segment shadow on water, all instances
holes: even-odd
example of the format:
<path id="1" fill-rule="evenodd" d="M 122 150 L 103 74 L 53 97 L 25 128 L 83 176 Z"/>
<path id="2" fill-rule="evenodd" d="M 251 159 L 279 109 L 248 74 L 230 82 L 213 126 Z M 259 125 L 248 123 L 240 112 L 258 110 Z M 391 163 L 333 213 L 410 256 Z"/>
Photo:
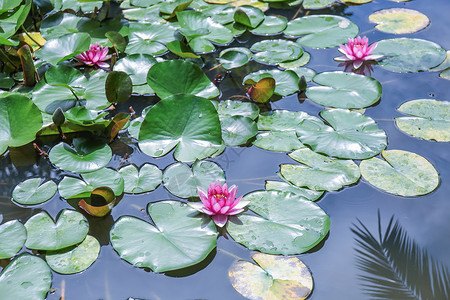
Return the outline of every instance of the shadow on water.
<path id="1" fill-rule="evenodd" d="M 351 230 L 355 235 L 355 240 L 357 244 L 356 252 L 357 268 L 364 272 L 358 276 L 362 281 L 363 291 L 374 299 L 404 300 L 411 299 L 431 300 L 450 299 L 450 274 L 448 268 L 429 255 L 427 250 L 419 246 L 408 234 L 398 221 L 392 216 L 386 229 L 383 234 L 380 218 L 380 213 L 378 213 L 378 237 L 372 234 L 366 226 L 358 219 L 358 224 L 353 224 Z"/>

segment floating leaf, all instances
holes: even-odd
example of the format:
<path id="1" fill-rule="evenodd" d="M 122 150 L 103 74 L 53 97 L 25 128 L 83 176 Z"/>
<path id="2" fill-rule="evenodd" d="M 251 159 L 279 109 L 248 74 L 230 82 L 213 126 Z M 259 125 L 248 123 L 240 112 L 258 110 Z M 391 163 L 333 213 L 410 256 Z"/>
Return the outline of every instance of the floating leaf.
<path id="1" fill-rule="evenodd" d="M 62 179 L 58 186 L 58 189 L 61 196 L 66 199 L 77 198 L 83 198 L 90 197 L 92 191 L 99 187 L 106 186 L 111 188 L 116 196 L 120 196 L 123 192 L 124 186 L 124 180 L 120 174 L 116 171 L 108 168 L 103 168 L 93 172 L 81 174 L 82 180 L 74 177 L 66 176 Z"/>
<path id="2" fill-rule="evenodd" d="M 245 84 L 250 80 L 257 82 L 264 78 L 271 77 L 275 80 L 276 83 L 274 93 L 281 96 L 286 96 L 294 93 L 298 91 L 299 87 L 298 88 L 299 78 L 295 72 L 288 70 L 283 71 L 275 69 L 271 70 L 262 70 L 248 74 L 243 80 Z"/>
<path id="3" fill-rule="evenodd" d="M 337 1 L 335 0 L 304 0 L 302 4 L 304 9 L 322 9 L 331 5 L 335 2 Z"/>
<path id="4" fill-rule="evenodd" d="M 253 137 L 258 133 L 258 129 L 256 123 L 250 118 L 242 116 L 231 116 L 231 117 L 220 118 L 221 123 L 222 135 L 223 140 L 226 146 L 238 146 L 246 143 L 249 139 Z"/>
<path id="5" fill-rule="evenodd" d="M 259 130 L 270 130 L 279 131 L 294 130 L 305 120 L 315 121 L 319 121 L 319 119 L 304 112 L 300 111 L 295 112 L 286 110 L 275 110 L 261 113 L 258 121 L 258 126 Z"/>
<path id="6" fill-rule="evenodd" d="M 177 12 L 185 10 L 192 2 L 192 0 L 187 0 L 189 1 L 183 0 L 175 0 L 173 1 L 165 1 L 161 3 L 160 7 L 160 11 L 163 15 L 164 20 L 165 19 L 171 19 L 171 18 L 175 17 L 176 13 Z"/>
<path id="7" fill-rule="evenodd" d="M 110 231 L 111 244 L 121 258 L 138 267 L 148 267 L 157 272 L 164 272 L 184 268 L 198 263 L 205 259 L 210 252 L 216 247 L 217 232 L 214 223 L 205 216 L 196 215 L 197 211 L 182 202 L 174 201 L 162 201 L 148 204 L 147 210 L 154 225 L 130 216 L 123 216 L 118 219 Z"/>
<path id="8" fill-rule="evenodd" d="M 252 78 L 244 79 L 244 83 L 250 83 L 255 85 L 251 86 L 247 92 L 250 97 L 255 101 L 260 103 L 264 103 L 268 101 L 272 96 L 276 88 L 276 82 L 272 75 L 268 73 L 268 77 L 262 78 L 261 79 L 255 78 L 257 81 L 253 80 Z"/>
<path id="9" fill-rule="evenodd" d="M 87 235 L 83 242 L 79 245 L 68 248 L 55 251 L 47 251 L 45 258 L 48 264 L 52 270 L 58 273 L 63 274 L 73 274 L 81 272 L 90 267 L 94 263 L 97 258 L 100 251 L 100 245 L 98 241 L 94 237 Z"/>
<path id="10" fill-rule="evenodd" d="M 88 50 L 90 45 L 91 41 L 90 37 L 88 33 L 73 33 L 57 38 L 50 39 L 45 43 L 44 47 L 37 51 L 35 55 L 53 65 L 56 65 L 81 53 Z"/>
<path id="11" fill-rule="evenodd" d="M 331 158 L 314 152 L 307 148 L 302 148 L 290 153 L 289 156 L 295 160 L 301 163 L 301 165 L 283 164 L 280 167 L 280 172 L 284 179 L 299 187 L 306 187 L 316 191 L 325 190 L 332 191 L 341 189 L 343 186 L 352 184 L 358 181 L 361 175 L 358 167 L 352 160 L 343 160 Z"/>
<path id="12" fill-rule="evenodd" d="M 374 27 L 383 32 L 395 34 L 402 34 L 413 33 L 421 30 L 425 28 L 429 25 L 430 21 L 427 16 L 423 14 L 418 11 L 409 9 L 401 8 L 391 8 L 389 9 L 384 9 L 377 11 L 373 13 L 369 16 L 369 22 L 379 24 Z"/>
<path id="13" fill-rule="evenodd" d="M 376 49 L 371 54 L 383 55 L 384 57 L 379 63 L 380 66 L 390 71 L 402 73 L 426 71 L 438 65 L 444 61 L 446 57 L 446 51 L 442 47 L 435 43 L 426 40 L 405 38 L 397 38 L 393 39 L 388 39 L 379 41 Z"/>
<path id="14" fill-rule="evenodd" d="M 222 118 L 234 116 L 238 116 L 247 117 L 254 120 L 258 117 L 259 113 L 259 109 L 257 105 L 253 103 L 247 102 L 241 102 L 229 100 L 224 101 L 218 104 L 217 112 L 218 111 L 220 118 Z"/>
<path id="15" fill-rule="evenodd" d="M 196 55 L 189 46 L 184 43 L 180 41 L 176 40 L 166 44 L 166 47 L 173 53 L 183 58 L 198 58 L 201 56 Z"/>
<path id="16" fill-rule="evenodd" d="M 252 56 L 252 52 L 246 48 L 242 47 L 235 47 L 231 48 L 228 48 L 220 52 L 219 59 L 218 58 L 219 61 L 225 69 L 229 70 L 231 69 L 240 67 L 244 65 L 249 62 Z"/>
<path id="17" fill-rule="evenodd" d="M 258 191 L 245 195 L 242 201 L 250 201 L 248 208 L 258 215 L 243 214 L 230 217 L 227 226 L 227 231 L 235 241 L 242 244 L 251 250 L 257 250 L 264 253 L 289 255 L 298 254 L 305 252 L 317 245 L 325 236 L 329 232 L 330 222 L 329 218 L 325 213 L 318 205 L 311 201 L 305 199 L 294 194 L 276 191 Z"/>
<path id="18" fill-rule="evenodd" d="M 108 74 L 105 83 L 105 93 L 107 98 L 110 103 L 122 103 L 127 101 L 131 97 L 132 89 L 132 82 L 130 77 L 127 73 L 120 71 L 113 71 Z"/>
<path id="19" fill-rule="evenodd" d="M 265 16 L 265 17 L 262 23 L 260 24 L 255 28 L 249 31 L 254 34 L 257 35 L 274 35 L 279 34 L 286 28 L 287 24 L 287 20 L 285 17 L 281 16 Z"/>
<path id="20" fill-rule="evenodd" d="M 0 73 L 0 89 L 9 89 L 13 87 L 15 83 L 14 79 L 10 77 L 6 74 L 2 73 Z"/>
<path id="21" fill-rule="evenodd" d="M 83 209 L 88 213 L 93 216 L 102 217 L 108 214 L 116 204 L 116 197 L 113 190 L 106 186 L 102 186 L 94 189 L 91 193 L 90 197 L 87 201 L 83 199 L 78 203 L 78 206 Z"/>
<path id="22" fill-rule="evenodd" d="M 254 54 L 254 59 L 259 62 L 273 65 L 284 62 L 298 59 L 303 53 L 303 48 L 298 44 L 291 41 L 278 39 L 279 40 L 266 40 L 253 44 L 250 50 L 257 53 Z"/>
<path id="23" fill-rule="evenodd" d="M 296 60 L 285 62 L 279 63 L 278 66 L 282 68 L 287 69 L 293 70 L 297 68 L 299 69 L 303 69 L 301 68 L 299 68 L 309 63 L 311 56 L 308 52 L 304 51 L 302 56 Z M 308 68 L 303 68 L 306 69 Z"/>
<path id="24" fill-rule="evenodd" d="M 401 112 L 412 116 L 414 117 L 403 117 L 395 118 L 395 122 L 399 129 L 412 136 L 428 140 L 435 140 L 441 142 L 450 142 L 450 102 L 446 101 L 439 101 L 431 99 L 420 99 L 418 100 L 414 100 L 403 103 L 398 109 Z"/>
<path id="25" fill-rule="evenodd" d="M 239 7 L 235 10 L 234 17 L 234 21 L 241 24 L 251 28 L 256 28 L 259 24 L 263 22 L 264 18 L 264 13 L 258 8 L 252 6 L 246 5 L 244 5 Z"/>
<path id="26" fill-rule="evenodd" d="M 363 108 L 374 104 L 380 99 L 382 91 L 382 86 L 378 81 L 370 77 L 353 73 L 337 71 L 338 72 L 326 72 L 316 75 L 313 79 L 313 81 L 322 86 L 314 86 L 307 88 L 306 95 L 310 100 L 324 106 L 339 108 Z"/>
<path id="27" fill-rule="evenodd" d="M 42 116 L 38 108 L 31 100 L 24 96 L 16 94 L 7 95 L 0 95 L 0 117 L 1 121 L 0 132 L 0 154 L 3 154 L 9 146 L 16 147 L 24 145 L 34 140 L 38 131 L 42 125 Z M 27 126 L 23 126 L 23 124 L 27 124 Z"/>
<path id="28" fill-rule="evenodd" d="M 56 184 L 51 180 L 45 182 L 41 184 L 42 180 L 41 178 L 32 178 L 24 181 L 17 185 L 14 189 L 12 195 L 13 201 L 23 205 L 31 205 L 40 204 L 45 202 L 53 197 L 56 192 L 57 188 Z"/>
<path id="29" fill-rule="evenodd" d="M 125 51 L 128 54 L 138 54 L 160 55 L 167 52 L 166 43 L 176 40 L 174 27 L 168 24 L 159 24 L 155 23 L 149 24 L 143 23 L 131 22 L 129 26 L 129 41 Z"/>
<path id="30" fill-rule="evenodd" d="M 89 229 L 89 224 L 85 217 L 81 213 L 72 210 L 64 209 L 59 216 L 55 225 L 51 217 L 44 210 L 30 217 L 25 224 L 27 231 L 27 239 L 25 245 L 28 249 L 43 250 L 59 250 L 82 242 L 85 238 Z"/>
<path id="31" fill-rule="evenodd" d="M 16 299 L 39 300 L 45 299 L 46 296 L 50 289 L 52 281 L 52 276 L 51 271 L 45 261 L 40 258 L 26 253 L 24 253 L 17 257 L 4 269 L 0 275 L 0 299 Z"/>
<path id="32" fill-rule="evenodd" d="M 266 150 L 273 151 L 281 152 L 285 152 L 301 148 L 303 145 L 299 140 L 296 134 L 295 130 L 286 130 L 284 131 L 275 130 L 271 131 L 259 133 L 256 137 L 256 140 L 253 141 L 253 145 Z"/>
<path id="33" fill-rule="evenodd" d="M 112 157 L 112 150 L 107 144 L 99 140 L 84 138 L 73 138 L 73 147 L 63 142 L 58 144 L 52 148 L 49 154 L 49 158 L 51 162 L 61 169 L 77 173 L 90 172 L 101 169 L 108 164 Z"/>
<path id="34" fill-rule="evenodd" d="M 175 94 L 190 94 L 206 98 L 213 98 L 219 95 L 219 91 L 216 86 L 212 83 L 204 73 L 199 66 L 191 62 L 179 60 L 174 61 L 166 61 L 155 64 L 149 71 L 147 77 L 147 81 L 150 87 L 155 91 L 158 96 L 162 99 Z"/>
<path id="35" fill-rule="evenodd" d="M 147 84 L 147 75 L 149 70 L 153 65 L 157 63 L 156 59 L 152 56 L 147 54 L 132 54 L 125 57 L 117 61 L 114 67 L 114 71 L 122 71 L 128 74 L 132 80 L 133 86 L 133 93 L 144 94 L 154 94 L 154 92 Z M 137 90 L 141 87 L 142 88 L 146 88 L 146 91 L 143 93 Z"/>
<path id="36" fill-rule="evenodd" d="M 119 32 L 113 31 L 108 31 L 105 35 L 108 39 L 113 45 L 116 50 L 120 52 L 124 52 L 126 47 L 127 43 L 125 39 Z"/>
<path id="37" fill-rule="evenodd" d="M 220 124 L 217 112 L 211 102 L 205 99 L 188 94 L 180 94 L 168 97 L 158 103 L 150 109 L 141 125 L 139 136 L 139 146 L 142 151 L 148 155 L 155 157 L 160 157 L 166 154 L 175 147 L 174 156 L 177 160 L 186 162 L 205 158 L 212 155 L 220 149 L 222 143 L 221 130 Z M 191 112 L 186 115 L 186 111 Z"/>
<path id="38" fill-rule="evenodd" d="M 290 192 L 307 199 L 312 201 L 316 201 L 318 199 L 323 195 L 324 191 L 316 191 L 304 188 L 301 188 L 284 181 L 275 181 L 267 180 L 265 184 L 265 189 L 268 190 L 272 190 L 284 192 Z"/>
<path id="39" fill-rule="evenodd" d="M 372 158 L 361 162 L 360 167 L 362 175 L 369 183 L 380 189 L 389 193 L 407 197 L 423 195 L 431 192 L 438 187 L 439 181 L 439 176 L 436 170 L 431 163 L 421 156 L 414 153 L 400 150 L 388 150 L 381 153 L 384 160 L 377 158 Z"/>
<path id="40" fill-rule="evenodd" d="M 260 253 L 256 253 L 252 257 L 256 264 L 242 260 L 235 261 L 231 266 L 229 270 L 229 275 L 231 283 L 236 290 L 245 297 L 249 299 L 275 300 L 280 299 L 306 299 L 310 294 L 313 288 L 313 282 L 311 274 L 305 264 L 295 257 L 288 257 L 271 255 Z"/>
<path id="41" fill-rule="evenodd" d="M 359 32 L 358 26 L 346 18 L 340 16 L 326 15 L 314 15 L 312 16 L 307 16 L 295 19 L 289 22 L 284 32 L 285 35 L 294 37 L 303 36 L 296 41 L 301 45 L 312 48 L 325 48 L 334 47 L 346 43 L 348 38 L 354 38 Z"/>
<path id="42" fill-rule="evenodd" d="M 341 158 L 356 159 L 365 159 L 376 155 L 382 151 L 387 145 L 387 140 L 386 133 L 378 127 L 374 120 L 357 112 L 339 109 L 332 109 L 319 112 L 322 118 L 323 117 L 331 127 L 321 122 L 310 120 L 305 120 L 297 129 L 297 134 L 301 142 L 310 146 L 316 152 Z"/>
<path id="43" fill-rule="evenodd" d="M 147 163 L 143 165 L 139 169 L 134 165 L 128 165 L 119 169 L 118 171 L 123 178 L 125 183 L 124 192 L 127 193 L 138 194 L 147 192 L 152 191 L 161 184 L 162 180 L 162 171 L 156 166 L 152 164 Z"/>
<path id="44" fill-rule="evenodd" d="M 164 185 L 169 192 L 181 198 L 198 197 L 197 188 L 199 187 L 206 189 L 213 182 L 220 181 L 222 184 L 225 183 L 225 175 L 220 166 L 213 162 L 207 161 L 196 161 L 191 168 L 187 165 L 183 163 L 176 163 L 169 166 L 164 170 L 163 179 Z"/>
<path id="45" fill-rule="evenodd" d="M 24 245 L 27 238 L 27 233 L 24 225 L 17 220 L 13 220 L 0 225 L 0 259 L 3 259 L 13 257 L 21 250 Z M 0 295 L 1 293 L 1 278 L 0 280 Z"/>

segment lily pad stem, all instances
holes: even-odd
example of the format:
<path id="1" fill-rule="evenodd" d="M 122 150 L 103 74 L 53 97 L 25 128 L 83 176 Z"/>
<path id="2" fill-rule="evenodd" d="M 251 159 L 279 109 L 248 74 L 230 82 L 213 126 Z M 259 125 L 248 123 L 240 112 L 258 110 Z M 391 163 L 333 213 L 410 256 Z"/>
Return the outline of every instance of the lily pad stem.
<path id="1" fill-rule="evenodd" d="M 24 32 L 35 44 L 39 46 L 39 49 L 43 47 L 43 45 L 42 45 L 33 38 L 28 32 L 22 24 L 21 27 Z"/>

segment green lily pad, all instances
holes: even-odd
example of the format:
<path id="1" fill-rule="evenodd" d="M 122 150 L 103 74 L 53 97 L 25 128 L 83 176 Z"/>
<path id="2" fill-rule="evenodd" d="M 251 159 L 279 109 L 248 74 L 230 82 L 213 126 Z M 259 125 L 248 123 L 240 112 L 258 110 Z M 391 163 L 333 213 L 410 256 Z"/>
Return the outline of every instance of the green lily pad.
<path id="1" fill-rule="evenodd" d="M 285 69 L 291 69 L 289 70 L 300 69 L 308 69 L 306 68 L 299 68 L 309 63 L 311 56 L 308 52 L 304 51 L 302 56 L 296 60 L 285 62 L 279 63 L 278 66 Z"/>
<path id="2" fill-rule="evenodd" d="M 133 87 L 132 85 L 132 81 L 130 77 L 127 73 L 120 71 L 113 71 L 108 74 L 105 83 L 105 93 L 107 98 L 109 102 L 114 104 L 119 103 L 123 103 L 127 101 L 131 96 Z"/>
<path id="3" fill-rule="evenodd" d="M 213 105 L 208 100 L 188 94 L 180 94 L 168 97 L 154 105 L 147 114 L 142 123 L 139 134 L 139 146 L 142 151 L 148 155 L 155 157 L 160 157 L 166 154 L 175 147 L 174 157 L 179 161 L 187 162 L 205 158 L 212 155 L 221 148 L 222 140 L 221 128 L 218 115 Z M 191 112 L 186 115 L 186 111 Z"/>
<path id="4" fill-rule="evenodd" d="M 235 261 L 231 266 L 228 273 L 231 283 L 236 290 L 245 297 L 249 299 L 299 299 L 297 300 L 305 299 L 309 296 L 313 288 L 313 281 L 312 276 L 307 266 L 296 257 L 288 257 L 271 255 L 260 253 L 256 253 L 252 257 L 256 264 L 242 260 Z"/>
<path id="5" fill-rule="evenodd" d="M 250 201 L 248 208 L 258 215 L 243 214 L 230 217 L 227 226 L 227 231 L 233 239 L 251 250 L 257 250 L 264 253 L 273 254 L 291 255 L 303 253 L 314 247 L 325 237 L 329 230 L 330 224 L 329 218 L 321 208 L 313 202 L 291 193 L 275 191 L 256 191 L 244 196 L 242 201 Z"/>
<path id="6" fill-rule="evenodd" d="M 321 197 L 324 193 L 324 191 L 316 191 L 305 188 L 301 188 L 284 181 L 275 181 L 267 180 L 265 184 L 265 189 L 269 191 L 272 190 L 284 192 L 290 192 L 295 194 L 301 197 L 303 197 L 311 201 L 315 201 Z"/>
<path id="7" fill-rule="evenodd" d="M 156 166 L 152 164 L 147 163 L 143 165 L 139 169 L 134 165 L 128 165 L 119 169 L 118 172 L 123 177 L 124 181 L 124 193 L 138 194 L 147 192 L 152 191 L 161 184 L 162 180 L 162 171 Z"/>
<path id="8" fill-rule="evenodd" d="M 110 121 L 103 118 L 109 114 L 106 112 L 100 113 L 95 110 L 89 110 L 85 108 L 87 107 L 81 106 L 75 106 L 70 109 L 64 113 L 65 118 L 73 124 L 79 125 L 85 127 L 97 125 L 105 125 L 105 127 L 109 125 Z M 60 128 L 63 129 L 64 125 Z"/>
<path id="9" fill-rule="evenodd" d="M 293 37 L 301 36 L 297 41 L 300 45 L 312 48 L 325 48 L 334 47 L 346 43 L 348 38 L 355 38 L 359 30 L 358 26 L 346 18 L 340 16 L 326 15 L 314 15 L 312 16 L 307 16 L 295 19 L 289 22 L 284 32 L 285 35 Z"/>
<path id="10" fill-rule="evenodd" d="M 358 166 L 351 160 L 343 160 L 331 158 L 314 152 L 307 148 L 302 148 L 290 153 L 289 156 L 295 160 L 301 163 L 301 165 L 287 164 L 282 164 L 280 167 L 280 172 L 284 179 L 299 187 L 305 187 L 317 191 L 325 190 L 332 191 L 341 189 L 343 186 L 352 184 L 358 181 L 361 175 Z"/>
<path id="11" fill-rule="evenodd" d="M 242 102 L 230 100 L 225 100 L 227 101 L 220 102 L 217 109 L 220 118 L 228 117 L 237 116 L 247 117 L 254 120 L 258 117 L 259 113 L 259 109 L 257 105 L 253 103 L 247 102 Z"/>
<path id="12" fill-rule="evenodd" d="M 288 69 L 295 72 L 300 79 L 303 75 L 305 78 L 306 82 L 310 82 L 316 75 L 316 72 L 313 70 L 309 68 L 303 67 L 292 67 L 294 68 L 289 67 L 286 69 Z M 282 67 L 284 67 L 283 66 L 279 65 Z M 287 65 L 283 65 L 285 66 Z"/>
<path id="13" fill-rule="evenodd" d="M 420 99 L 418 100 L 414 100 L 403 103 L 398 109 L 401 112 L 409 115 L 413 117 L 403 117 L 395 118 L 396 124 L 400 130 L 412 136 L 427 140 L 433 140 L 441 142 L 450 142 L 450 102 L 446 101 L 439 101 L 431 99 Z"/>
<path id="14" fill-rule="evenodd" d="M 27 239 L 25 245 L 28 249 L 43 250 L 59 250 L 82 242 L 85 238 L 89 230 L 89 224 L 85 217 L 81 213 L 72 210 L 64 209 L 59 216 L 55 224 L 51 217 L 44 211 L 38 213 L 29 218 L 25 224 L 27 231 Z"/>
<path id="15" fill-rule="evenodd" d="M 233 116 L 229 117 L 225 117 L 220 119 L 222 132 L 222 137 L 224 142 L 226 146 L 230 146 L 232 147 L 242 145 L 246 143 L 249 139 L 253 137 L 258 133 L 258 129 L 256 123 L 250 118 L 242 116 Z"/>
<path id="16" fill-rule="evenodd" d="M 291 41 L 278 39 L 279 40 L 266 40 L 253 44 L 250 50 L 255 51 L 254 58 L 255 60 L 262 63 L 275 65 L 276 64 L 288 61 L 292 61 L 300 58 L 303 53 L 303 48 L 298 44 Z"/>
<path id="17" fill-rule="evenodd" d="M 0 117 L 1 121 L 0 132 L 0 155 L 4 153 L 9 146 L 16 147 L 24 145 L 34 140 L 43 123 L 41 113 L 36 105 L 31 100 L 24 96 L 16 94 L 6 95 L 0 95 Z M 27 124 L 27 126 L 23 126 L 23 124 Z"/>
<path id="18" fill-rule="evenodd" d="M 175 94 L 190 94 L 206 98 L 213 98 L 219 95 L 219 91 L 216 86 L 212 83 L 204 73 L 199 66 L 191 62 L 179 60 L 173 61 L 163 61 L 152 66 L 147 75 L 147 81 L 149 85 L 161 99 L 168 97 Z"/>
<path id="19" fill-rule="evenodd" d="M 150 23 L 152 24 L 132 22 L 129 26 L 129 41 L 125 50 L 126 54 L 137 54 L 160 55 L 168 51 L 168 48 L 164 45 L 177 39 L 175 34 L 176 28 L 168 24 Z"/>
<path id="20" fill-rule="evenodd" d="M 14 79 L 10 77 L 6 74 L 2 73 L 0 73 L 0 89 L 9 89 L 13 87 L 15 83 Z"/>
<path id="21" fill-rule="evenodd" d="M 43 183 L 41 178 L 32 178 L 24 181 L 17 185 L 14 189 L 12 195 L 13 201 L 23 205 L 31 205 L 40 204 L 45 202 L 52 198 L 56 192 L 57 188 L 56 184 L 51 180 L 47 181 Z"/>
<path id="22" fill-rule="evenodd" d="M 348 110 L 336 109 L 321 111 L 320 116 L 328 122 L 331 126 L 325 125 L 322 121 L 304 120 L 297 129 L 297 134 L 301 142 L 310 146 L 316 152 L 340 158 L 349 159 L 364 159 L 369 158 L 378 154 L 386 147 L 387 143 L 386 133 L 378 127 L 374 120 L 357 112 Z"/>
<path id="23" fill-rule="evenodd" d="M 63 274 L 73 274 L 81 272 L 88 268 L 94 263 L 97 258 L 100 251 L 100 245 L 98 241 L 93 237 L 88 234 L 81 244 L 67 248 L 55 251 L 47 251 L 45 257 L 48 264 L 52 270 L 58 273 Z"/>
<path id="24" fill-rule="evenodd" d="M 438 187 L 439 181 L 439 176 L 436 170 L 430 162 L 421 156 L 414 153 L 400 150 L 388 150 L 381 153 L 384 160 L 377 158 L 372 158 L 361 162 L 360 167 L 362 175 L 369 183 L 382 190 L 397 195 L 410 197 L 428 194 Z"/>
<path id="25" fill-rule="evenodd" d="M 90 172 L 101 169 L 108 164 L 112 157 L 112 150 L 107 144 L 99 140 L 84 138 L 73 138 L 73 147 L 63 142 L 59 143 L 50 150 L 49 157 L 50 161 L 60 169 L 77 173 Z"/>
<path id="26" fill-rule="evenodd" d="M 206 189 L 213 182 L 220 181 L 222 184 L 225 183 L 225 176 L 224 172 L 220 166 L 213 162 L 207 161 L 196 161 L 191 168 L 187 165 L 183 163 L 176 163 L 169 166 L 164 170 L 163 177 L 164 185 L 169 192 L 181 198 L 198 197 L 197 188 L 199 187 Z"/>
<path id="27" fill-rule="evenodd" d="M 258 8 L 252 6 L 246 5 L 242 5 L 244 6 L 240 6 L 235 10 L 234 17 L 234 21 L 250 28 L 255 28 L 260 24 L 262 23 L 265 18 L 264 16 L 264 12 L 263 12 Z"/>
<path id="28" fill-rule="evenodd" d="M 444 61 L 446 57 L 446 51 L 439 45 L 430 41 L 420 39 L 400 38 L 393 39 L 388 39 L 379 41 L 376 49 L 371 54 L 381 55 L 385 56 L 378 64 L 389 71 L 402 73 L 413 72 L 427 71 L 431 68 L 435 67 Z"/>
<path id="29" fill-rule="evenodd" d="M 68 34 L 61 37 L 48 40 L 42 48 L 36 52 L 36 56 L 53 65 L 56 65 L 81 53 L 88 50 L 91 42 L 91 39 L 88 33 L 75 33 L 71 34 Z"/>
<path id="30" fill-rule="evenodd" d="M 264 21 L 255 28 L 249 31 L 256 35 L 274 35 L 279 34 L 286 28 L 287 24 L 287 20 L 285 17 L 281 16 L 265 16 Z"/>
<path id="31" fill-rule="evenodd" d="M 333 4 L 337 0 L 304 0 L 302 4 L 304 9 L 322 9 L 327 7 Z"/>
<path id="32" fill-rule="evenodd" d="M 228 48 L 220 52 L 219 59 L 218 58 L 219 61 L 225 69 L 229 70 L 231 69 L 240 67 L 244 65 L 249 62 L 253 55 L 251 51 L 246 48 L 242 47 L 235 47 L 231 48 Z"/>
<path id="33" fill-rule="evenodd" d="M 261 113 L 258 122 L 258 130 L 284 131 L 289 130 L 294 130 L 305 120 L 309 120 L 315 122 L 320 120 L 316 117 L 310 115 L 304 112 L 300 111 L 295 112 L 286 110 L 275 110 L 267 112 Z"/>
<path id="34" fill-rule="evenodd" d="M 13 257 L 21 250 L 24 245 L 27 238 L 27 233 L 24 225 L 17 220 L 13 220 L 0 225 L 0 259 L 3 259 Z M 1 293 L 1 279 L 0 281 L 0 295 Z"/>
<path id="35" fill-rule="evenodd" d="M 276 84 L 275 88 L 274 93 L 282 96 L 286 96 L 294 93 L 298 91 L 298 86 L 299 78 L 294 71 L 287 70 L 283 71 L 275 69 L 271 70 L 262 70 L 255 72 L 251 73 L 244 77 L 243 82 L 247 83 L 248 80 L 253 80 L 255 83 L 262 79 L 267 77 L 271 77 L 275 79 Z"/>
<path id="36" fill-rule="evenodd" d="M 404 34 L 413 33 L 421 30 L 425 28 L 429 25 L 430 21 L 427 16 L 418 11 L 409 9 L 401 8 L 391 8 L 379 10 L 373 13 L 369 16 L 369 22 L 379 24 L 374 27 L 383 32 L 395 34 Z"/>
<path id="37" fill-rule="evenodd" d="M 58 186 L 58 189 L 61 196 L 66 199 L 90 197 L 92 191 L 97 188 L 105 186 L 111 188 L 116 196 L 120 196 L 123 192 L 124 188 L 124 180 L 120 174 L 116 171 L 108 168 L 103 168 L 93 172 L 81 174 L 82 179 L 66 176 L 62 179 Z"/>
<path id="38" fill-rule="evenodd" d="M 20 28 L 27 18 L 28 15 L 31 8 L 32 2 L 28 0 L 23 4 L 13 9 L 6 11 L 3 11 L 6 9 L 1 9 L 3 12 L 1 17 L 0 30 L 0 44 L 11 45 L 17 46 L 19 44 L 9 39 Z M 1 2 L 4 3 L 4 1 Z"/>
<path id="39" fill-rule="evenodd" d="M 378 81 L 370 77 L 353 73 L 337 71 L 338 72 L 326 72 L 316 75 L 313 79 L 313 81 L 322 86 L 316 86 L 308 87 L 306 91 L 306 96 L 312 101 L 324 106 L 339 108 L 364 108 L 374 104 L 380 99 L 382 91 L 382 86 Z"/>
<path id="40" fill-rule="evenodd" d="M 282 131 L 274 130 L 260 133 L 256 136 L 256 140 L 253 141 L 253 145 L 266 150 L 280 152 L 285 152 L 298 149 L 303 147 L 303 145 L 298 138 L 296 134 L 295 130 L 288 130 Z"/>
<path id="41" fill-rule="evenodd" d="M 25 253 L 17 257 L 4 269 L 0 275 L 0 299 L 16 299 L 39 300 L 45 299 L 46 295 L 49 291 L 51 287 L 52 279 L 51 271 L 47 264 L 41 258 Z"/>
<path id="42" fill-rule="evenodd" d="M 192 0 L 187 0 L 189 1 L 183 0 L 174 0 L 172 1 L 163 1 L 160 6 L 160 11 L 164 19 L 169 19 L 173 18 L 176 14 L 176 12 L 185 10 L 192 2 Z"/>
<path id="43" fill-rule="evenodd" d="M 216 247 L 217 232 L 214 223 L 205 216 L 195 215 L 197 211 L 182 202 L 174 201 L 162 201 L 148 204 L 147 210 L 154 225 L 130 216 L 123 216 L 118 219 L 110 231 L 111 244 L 121 258 L 138 267 L 148 267 L 157 272 L 164 272 L 184 268 L 198 263 L 205 259 L 210 252 Z"/>
<path id="44" fill-rule="evenodd" d="M 186 44 L 183 42 L 177 40 L 166 44 L 166 47 L 173 53 L 183 58 L 198 58 L 201 56 L 199 56 L 193 52 L 191 48 Z"/>

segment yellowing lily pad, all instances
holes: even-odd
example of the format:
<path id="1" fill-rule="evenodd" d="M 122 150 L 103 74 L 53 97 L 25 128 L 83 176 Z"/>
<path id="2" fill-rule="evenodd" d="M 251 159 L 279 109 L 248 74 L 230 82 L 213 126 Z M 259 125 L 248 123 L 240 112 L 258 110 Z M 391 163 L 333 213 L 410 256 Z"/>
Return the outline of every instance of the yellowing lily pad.
<path id="1" fill-rule="evenodd" d="M 251 257 L 257 264 L 241 260 L 235 261 L 229 270 L 230 281 L 235 289 L 246 298 L 251 299 L 275 300 L 280 299 L 306 299 L 310 294 L 313 288 L 313 282 L 311 274 L 305 264 L 296 257 L 269 255 L 270 254 L 257 253 Z"/>
<path id="2" fill-rule="evenodd" d="M 427 194 L 436 189 L 439 183 L 439 176 L 436 170 L 430 162 L 421 156 L 414 153 L 400 150 L 390 150 L 388 151 L 382 151 L 381 155 L 385 160 L 380 159 L 375 157 L 361 162 L 360 167 L 361 173 L 365 180 L 376 187 L 390 193 L 402 196 L 415 196 Z"/>
<path id="3" fill-rule="evenodd" d="M 418 11 L 409 9 L 401 8 L 392 8 L 380 10 L 375 12 L 369 16 L 369 21 L 377 24 L 375 28 L 383 32 L 397 34 L 402 34 L 413 33 L 421 30 L 425 28 L 429 25 L 430 21 L 427 16 Z"/>

